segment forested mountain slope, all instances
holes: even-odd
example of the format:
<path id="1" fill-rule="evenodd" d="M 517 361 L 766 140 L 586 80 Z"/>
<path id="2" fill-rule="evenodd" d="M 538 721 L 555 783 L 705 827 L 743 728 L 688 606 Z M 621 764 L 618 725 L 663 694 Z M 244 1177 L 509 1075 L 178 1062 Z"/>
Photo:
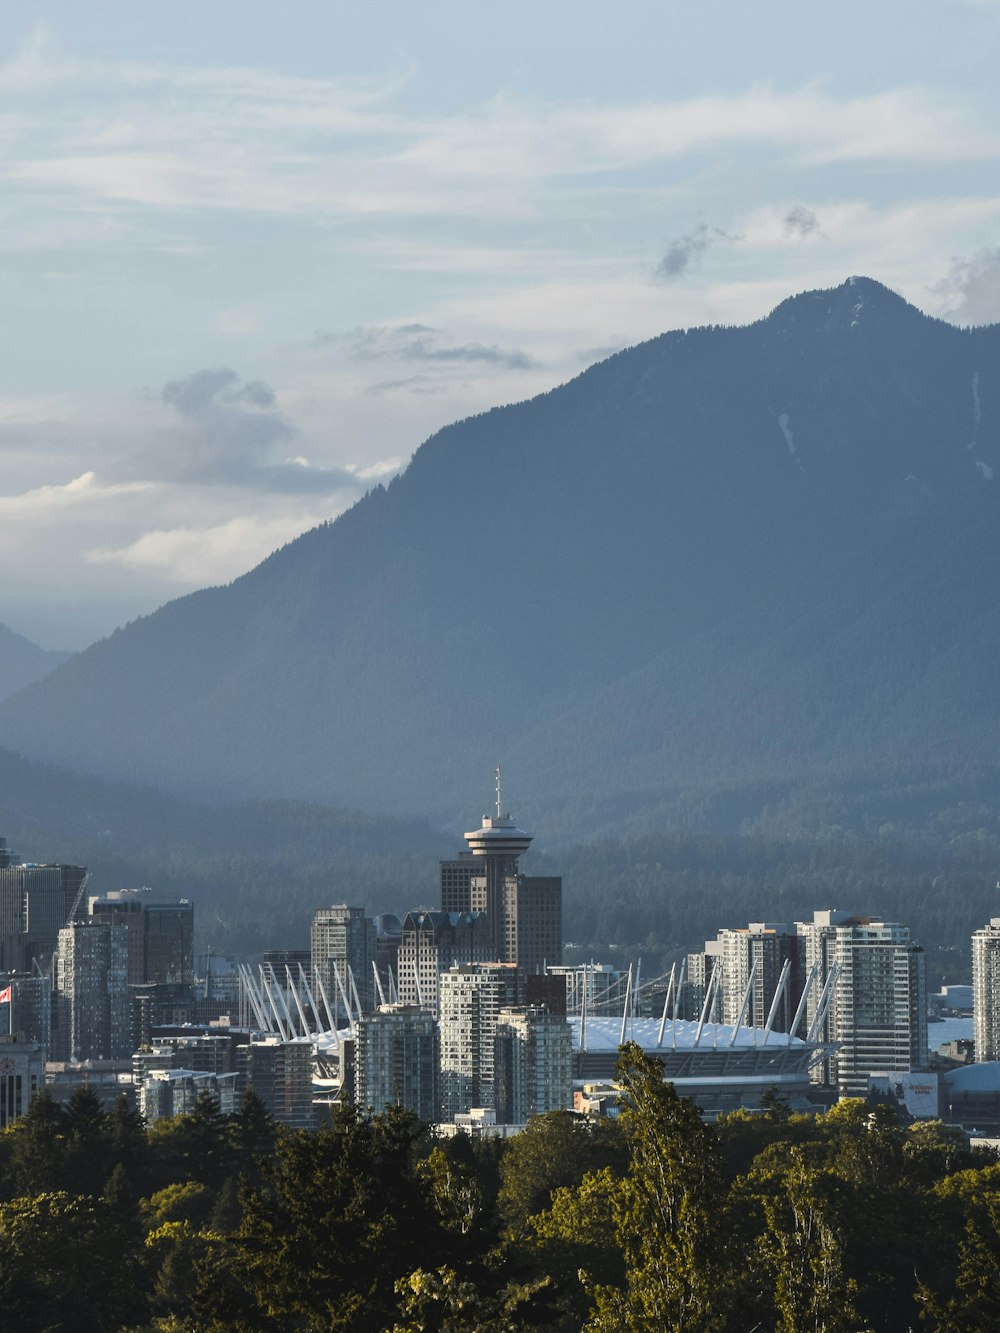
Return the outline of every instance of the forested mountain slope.
<path id="1" fill-rule="evenodd" d="M 793 297 L 756 325 L 673 332 L 613 357 L 549 394 L 447 427 L 419 449 L 405 474 L 334 522 L 304 535 L 232 585 L 183 597 L 90 649 L 0 707 L 0 738 L 24 753 L 86 771 L 197 793 L 314 799 L 355 808 L 428 812 L 438 820 L 465 820 L 500 758 L 519 816 L 559 821 L 566 836 L 587 834 L 587 806 L 655 807 L 667 787 L 826 777 L 992 757 L 1000 729 L 1000 701 L 992 685 L 1000 639 L 995 588 L 1000 556 L 1000 326 L 964 331 L 926 317 L 875 281 L 856 278 L 836 289 Z"/>
<path id="2" fill-rule="evenodd" d="M 70 657 L 68 653 L 44 649 L 0 623 L 0 698 L 4 698 L 42 678 Z"/>

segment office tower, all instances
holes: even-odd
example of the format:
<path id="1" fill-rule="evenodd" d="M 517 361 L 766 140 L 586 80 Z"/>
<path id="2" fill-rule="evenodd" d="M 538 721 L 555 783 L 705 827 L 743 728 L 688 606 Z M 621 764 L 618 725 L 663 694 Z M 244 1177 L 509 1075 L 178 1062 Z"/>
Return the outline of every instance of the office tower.
<path id="1" fill-rule="evenodd" d="M 834 964 L 839 965 L 840 975 L 820 1038 L 838 1045 L 825 1070 L 825 1078 L 837 1087 L 841 1096 L 865 1096 L 869 1073 L 924 1069 L 927 1061 L 927 1031 L 925 961 L 922 949 L 912 943 L 908 927 L 833 910 L 816 911 L 812 922 L 795 924 L 805 946 L 801 964 L 807 979 L 815 963 L 817 977 L 807 1001 L 807 1021 L 810 1026 L 816 1014 L 820 990 Z"/>
<path id="2" fill-rule="evenodd" d="M 309 1129 L 314 1128 L 315 1118 L 312 1097 L 313 1053 L 311 1040 L 301 1038 L 286 1042 L 274 1037 L 253 1041 L 237 1048 L 237 1069 L 240 1075 L 237 1087 L 238 1096 L 250 1087 L 259 1096 L 276 1120 L 292 1128 Z"/>
<path id="3" fill-rule="evenodd" d="M 494 959 L 516 963 L 526 972 L 541 973 L 547 965 L 562 962 L 561 878 L 557 877 L 529 877 L 519 873 L 519 857 L 527 851 L 534 837 L 517 826 L 509 814 L 502 816 L 498 769 L 496 816 L 484 816 L 480 828 L 464 834 L 470 852 L 457 859 L 441 862 L 441 910 L 486 912 L 490 922 Z"/>
<path id="4" fill-rule="evenodd" d="M 113 1060 L 128 1058 L 133 1050 L 127 982 L 127 949 L 125 932 L 121 927 L 83 921 L 70 924 L 59 931 L 55 965 L 55 1026 L 53 1044 L 56 1059 L 64 1061 Z"/>
<path id="5" fill-rule="evenodd" d="M 5 1129 L 26 1112 L 35 1093 L 45 1087 L 45 1052 L 38 1044 L 24 1041 L 15 1036 L 0 1033 L 0 1130 Z"/>
<path id="6" fill-rule="evenodd" d="M 13 864 L 13 854 L 5 851 L 3 859 L 8 864 L 0 864 L 0 971 L 18 971 L 47 970 L 55 949 L 58 931 L 66 922 L 86 873 L 82 867 L 63 865 Z"/>
<path id="7" fill-rule="evenodd" d="M 440 1092 L 442 1121 L 451 1121 L 456 1114 L 475 1106 L 494 1107 L 494 1070 L 496 1025 L 500 1009 L 518 1007 L 522 997 L 522 975 L 514 963 L 480 963 L 455 966 L 440 976 Z"/>
<path id="8" fill-rule="evenodd" d="M 499 1011 L 496 1027 L 494 1069 L 495 1105 L 498 1121 L 507 1124 L 524 1124 L 531 1116 L 572 1107 L 572 1053 L 570 1029 L 565 1017 L 551 1013 L 544 1007 L 534 1006 L 521 1009 L 505 1008 Z"/>
<path id="9" fill-rule="evenodd" d="M 338 905 L 316 911 L 311 932 L 311 967 L 314 986 L 321 980 L 332 1012 L 336 1014 L 338 1023 L 347 1020 L 349 1009 L 353 1011 L 359 1006 L 365 1013 L 373 1008 L 373 978 L 372 967 L 375 951 L 373 922 L 359 906 Z"/>
<path id="10" fill-rule="evenodd" d="M 426 1122 L 433 1123 L 438 1119 L 439 1044 L 437 1023 L 432 1015 L 414 1006 L 401 1005 L 381 1006 L 376 1012 L 363 1016 L 357 1025 L 355 1055 L 355 1101 L 359 1107 L 379 1112 L 387 1105 L 399 1106 L 409 1110 Z"/>
<path id="11" fill-rule="evenodd" d="M 490 923 L 484 912 L 409 912 L 404 919 L 397 959 L 397 986 L 399 1003 L 417 1006 L 436 1016 L 438 1012 L 439 975 L 454 964 L 495 961 Z"/>
<path id="12" fill-rule="evenodd" d="M 988 925 L 974 932 L 972 936 L 972 974 L 975 1062 L 1000 1061 L 1000 917 L 991 919 Z"/>
<path id="13" fill-rule="evenodd" d="M 193 959 L 194 907 L 190 901 L 159 894 L 149 887 L 112 891 L 100 897 L 90 898 L 90 918 L 100 923 L 120 925 L 126 931 L 129 985 L 172 984 L 191 985 L 194 976 Z"/>
<path id="14" fill-rule="evenodd" d="M 4 868 L 16 864 L 17 860 L 16 854 L 12 850 L 8 848 L 6 838 L 0 836 L 0 868 Z"/>
<path id="15" fill-rule="evenodd" d="M 750 923 L 746 929 L 721 929 L 717 937 L 723 967 L 721 1021 L 730 1025 L 736 1024 L 752 971 L 754 980 L 743 1022 L 747 1026 L 764 1028 L 785 962 L 790 964 L 789 984 L 785 986 L 773 1026 L 775 1031 L 787 1031 L 793 1017 L 800 993 L 799 962 L 800 936 L 784 924 Z"/>

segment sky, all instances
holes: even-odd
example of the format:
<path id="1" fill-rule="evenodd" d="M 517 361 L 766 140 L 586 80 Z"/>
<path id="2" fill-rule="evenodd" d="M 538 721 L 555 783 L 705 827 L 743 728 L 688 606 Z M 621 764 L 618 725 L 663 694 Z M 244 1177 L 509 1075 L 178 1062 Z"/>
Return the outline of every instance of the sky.
<path id="1" fill-rule="evenodd" d="M 925 311 L 964 324 L 1000 321 L 1000 0 L 843 0 L 834 7 L 794 0 L 665 0 L 476 6 L 463 3 L 344 5 L 339 0 L 126 2 L 66 0 L 0 7 L 0 621 L 46 647 L 79 648 L 186 591 L 230 580 L 401 469 L 424 438 L 455 419 L 547 390 L 612 352 L 672 328 L 759 319 L 784 297 L 862 273 L 885 282 Z"/>

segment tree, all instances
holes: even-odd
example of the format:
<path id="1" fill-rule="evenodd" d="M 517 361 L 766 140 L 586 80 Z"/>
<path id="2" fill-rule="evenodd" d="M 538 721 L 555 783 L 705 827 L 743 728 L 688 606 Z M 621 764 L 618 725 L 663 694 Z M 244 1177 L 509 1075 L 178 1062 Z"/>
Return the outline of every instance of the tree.
<path id="1" fill-rule="evenodd" d="M 523 1229 L 528 1218 L 547 1209 L 556 1190 L 578 1185 L 588 1173 L 609 1167 L 617 1174 L 623 1174 L 628 1164 L 628 1148 L 616 1120 L 592 1120 L 569 1111 L 555 1111 L 532 1118 L 524 1130 L 509 1143 L 500 1165 L 501 1185 L 498 1201 L 504 1224 L 516 1230 Z"/>
<path id="2" fill-rule="evenodd" d="M 626 1265 L 624 1287 L 598 1287 L 595 1311 L 587 1328 L 605 1333 L 663 1327 L 682 1333 L 703 1333 L 724 1329 L 733 1297 L 723 1213 L 726 1202 L 721 1156 L 712 1132 L 701 1122 L 699 1111 L 663 1080 L 662 1064 L 630 1042 L 622 1047 L 616 1073 L 622 1094 L 621 1121 L 632 1155 L 629 1169 L 614 1197 L 615 1235 Z"/>
<path id="3" fill-rule="evenodd" d="M 332 1125 L 315 1133 L 299 1132 L 282 1135 L 259 1189 L 248 1188 L 244 1196 L 244 1217 L 236 1241 L 243 1269 L 260 1311 L 280 1326 L 349 1330 L 353 1333 L 382 1333 L 396 1315 L 395 1281 L 421 1268 L 434 1268 L 445 1260 L 447 1239 L 428 1186 L 414 1169 L 415 1151 L 425 1131 L 414 1116 L 395 1107 L 371 1117 L 352 1109 L 339 1110 Z"/>
<path id="4" fill-rule="evenodd" d="M 53 1192 L 0 1205 L 0 1303 L 5 1327 L 29 1333 L 41 1333 L 56 1329 L 72 1329 L 76 1333 L 98 1333 L 117 1328 L 136 1312 L 135 1249 L 112 1209 L 100 1199 L 74 1197 L 64 1192 Z"/>

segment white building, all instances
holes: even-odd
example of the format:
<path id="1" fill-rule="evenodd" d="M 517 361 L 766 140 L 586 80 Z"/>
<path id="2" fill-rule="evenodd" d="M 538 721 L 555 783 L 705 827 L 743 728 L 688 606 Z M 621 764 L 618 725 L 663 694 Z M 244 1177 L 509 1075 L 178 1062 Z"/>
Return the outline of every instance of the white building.
<path id="1" fill-rule="evenodd" d="M 807 980 L 815 965 L 818 982 L 824 983 L 834 965 L 838 966 L 839 978 L 820 1038 L 837 1046 L 827 1065 L 826 1078 L 844 1096 L 866 1096 L 869 1074 L 923 1070 L 927 1063 L 927 1003 L 923 949 L 913 943 L 907 926 L 833 910 L 816 911 L 812 922 L 796 924 L 804 943 L 803 966 Z M 806 1015 L 811 1023 L 820 992 L 819 986 L 812 986 Z"/>
<path id="2" fill-rule="evenodd" d="M 993 918 L 988 925 L 974 932 L 972 936 L 972 985 L 973 1025 L 976 1063 L 1000 1061 L 1000 918 Z"/>
<path id="3" fill-rule="evenodd" d="M 520 972 L 514 963 L 478 963 L 454 967 L 441 974 L 439 997 L 440 1024 L 440 1091 L 442 1120 L 449 1121 L 471 1107 L 494 1108 L 494 1071 L 496 1026 L 501 1008 L 516 1007 L 520 999 Z"/>

